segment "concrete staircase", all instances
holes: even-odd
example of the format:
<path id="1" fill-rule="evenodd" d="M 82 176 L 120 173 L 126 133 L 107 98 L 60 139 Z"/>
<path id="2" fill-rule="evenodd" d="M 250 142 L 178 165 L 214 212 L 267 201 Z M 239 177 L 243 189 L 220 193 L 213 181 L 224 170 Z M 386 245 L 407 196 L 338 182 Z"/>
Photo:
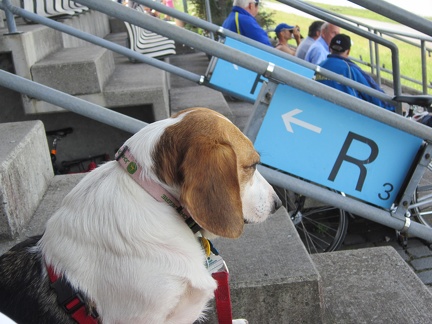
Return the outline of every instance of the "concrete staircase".
<path id="1" fill-rule="evenodd" d="M 303 246 L 293 225 L 283 208 L 263 224 L 246 226 L 245 234 L 238 240 L 217 239 L 213 242 L 229 266 L 234 317 L 245 317 L 252 323 L 429 323 L 432 316 L 432 295 L 394 249 L 388 247 L 347 251 L 310 256 Z M 152 110 L 154 119 L 165 118 L 168 113 L 192 106 L 206 106 L 221 112 L 242 128 L 245 118 L 238 122 L 239 112 L 232 109 L 251 109 L 250 105 L 228 103 L 221 93 L 183 80 L 144 64 L 132 64 L 126 58 L 81 42 L 38 25 L 24 25 L 19 28 L 23 34 L 0 37 L 0 52 L 7 49 L 13 53 L 13 61 L 17 74 L 61 89 L 81 98 L 121 111 L 130 106 L 141 106 Z M 58 118 L 48 119 L 51 123 L 36 121 L 19 121 L 0 124 L 0 242 L 0 253 L 27 237 L 43 232 L 46 221 L 59 206 L 63 198 L 85 175 L 81 174 L 56 176 L 52 174 L 51 162 L 44 127 L 52 126 L 66 114 L 61 109 L 24 96 L 24 108 L 27 114 L 37 114 L 43 111 L 56 114 Z M 109 19 L 93 11 L 64 22 L 83 26 L 87 20 L 89 31 L 120 43 L 125 40 L 126 35 L 114 21 L 109 29 Z M 180 54 L 169 58 L 169 62 L 201 75 L 207 63 L 205 54 L 192 52 L 187 54 Z M 216 318 L 213 312 L 207 322 L 215 324 Z M 85 87 L 83 80 L 90 82 Z"/>
<path id="2" fill-rule="evenodd" d="M 96 46 L 72 36 L 58 32 L 45 26 L 36 24 L 19 24 L 19 18 L 17 29 L 21 32 L 13 35 L 5 35 L 6 29 L 1 30 L 0 45 L 0 52 L 11 52 L 16 74 L 108 108 L 118 108 L 134 106 L 148 107 L 152 110 L 154 120 L 165 118 L 169 116 L 169 103 L 167 77 L 165 71 L 140 63 L 134 64 L 124 57 L 115 54 L 107 49 Z M 115 22 L 111 23 L 112 19 L 101 13 L 90 10 L 61 21 L 65 24 L 85 32 L 104 38 L 108 36 L 116 38 L 112 33 L 120 34 L 116 40 L 122 44 L 126 44 L 127 35 L 121 24 Z M 23 97 L 24 110 L 28 114 L 46 113 L 62 111 L 62 108 L 31 98 Z M 123 82 L 126 78 L 130 82 Z"/>

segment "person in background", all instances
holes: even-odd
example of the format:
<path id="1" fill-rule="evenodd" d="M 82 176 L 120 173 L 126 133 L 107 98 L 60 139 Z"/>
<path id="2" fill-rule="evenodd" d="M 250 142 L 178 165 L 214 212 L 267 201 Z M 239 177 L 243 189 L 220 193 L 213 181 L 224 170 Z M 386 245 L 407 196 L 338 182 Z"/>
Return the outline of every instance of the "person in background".
<path id="1" fill-rule="evenodd" d="M 375 81 L 374 79 L 348 58 L 351 47 L 351 40 L 349 36 L 344 34 L 337 34 L 330 42 L 330 53 L 325 61 L 319 64 L 323 68 L 338 74 L 384 93 L 384 92 Z M 317 81 L 349 94 L 391 111 L 395 111 L 395 107 L 377 98 L 376 98 L 333 80 L 327 78 L 318 73 L 314 76 Z"/>
<path id="2" fill-rule="evenodd" d="M 222 27 L 234 32 L 262 43 L 269 46 L 273 46 L 272 45 L 266 32 L 258 23 L 255 18 L 258 13 L 259 4 L 259 0 L 233 0 L 233 7 L 231 12 L 225 20 Z"/>
<path id="3" fill-rule="evenodd" d="M 332 38 L 336 35 L 340 33 L 340 28 L 332 24 L 325 22 L 321 28 L 321 34 L 319 38 L 311 45 L 305 56 L 305 60 L 309 62 L 317 65 L 327 58 L 327 56 L 329 53 L 329 45 Z"/>
<path id="4" fill-rule="evenodd" d="M 292 55 L 295 55 L 296 51 L 296 49 L 288 45 L 288 41 L 292 39 L 293 37 L 296 41 L 297 45 L 299 45 L 301 41 L 300 28 L 297 26 L 292 26 L 285 23 L 280 23 L 275 29 L 275 31 L 278 41 L 275 47 L 275 48 Z"/>
<path id="5" fill-rule="evenodd" d="M 305 59 L 306 54 L 311 45 L 319 38 L 321 34 L 321 30 L 322 26 L 325 23 L 322 21 L 314 21 L 309 27 L 308 34 L 307 38 L 303 40 L 302 41 L 297 48 L 295 55 L 297 57 L 302 58 L 300 59 Z"/>
<path id="6" fill-rule="evenodd" d="M 166 6 L 170 8 L 174 8 L 174 5 L 173 0 L 162 0 L 162 3 Z M 172 19 L 169 15 L 165 15 L 164 20 L 167 21 L 171 21 Z"/>

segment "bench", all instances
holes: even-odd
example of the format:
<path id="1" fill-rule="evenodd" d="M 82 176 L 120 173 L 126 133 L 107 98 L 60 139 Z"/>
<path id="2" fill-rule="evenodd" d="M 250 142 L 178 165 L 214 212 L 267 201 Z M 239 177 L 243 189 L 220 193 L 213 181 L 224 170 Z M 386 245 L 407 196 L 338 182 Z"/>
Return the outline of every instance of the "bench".
<path id="1" fill-rule="evenodd" d="M 50 18 L 64 16 L 69 16 L 81 13 L 85 11 L 89 10 L 89 8 L 69 0 L 21 0 L 21 8 L 44 17 L 48 17 Z"/>
<path id="2" fill-rule="evenodd" d="M 167 56 L 176 54 L 175 45 L 175 41 L 161 35 L 131 24 L 125 21 L 125 24 L 128 36 L 127 45 L 130 49 L 141 54 L 154 58 L 162 58 Z M 144 9 L 141 5 L 136 5 L 135 9 L 143 13 L 143 14 L 147 14 Z"/>

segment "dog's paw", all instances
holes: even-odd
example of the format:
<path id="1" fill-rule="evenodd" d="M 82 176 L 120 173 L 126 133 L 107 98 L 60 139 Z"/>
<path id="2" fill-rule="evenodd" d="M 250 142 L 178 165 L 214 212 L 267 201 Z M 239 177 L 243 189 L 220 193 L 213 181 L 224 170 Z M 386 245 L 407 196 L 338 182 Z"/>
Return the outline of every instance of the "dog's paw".
<path id="1" fill-rule="evenodd" d="M 234 319 L 233 321 L 232 319 L 232 324 L 248 324 L 248 321 L 245 319 Z"/>

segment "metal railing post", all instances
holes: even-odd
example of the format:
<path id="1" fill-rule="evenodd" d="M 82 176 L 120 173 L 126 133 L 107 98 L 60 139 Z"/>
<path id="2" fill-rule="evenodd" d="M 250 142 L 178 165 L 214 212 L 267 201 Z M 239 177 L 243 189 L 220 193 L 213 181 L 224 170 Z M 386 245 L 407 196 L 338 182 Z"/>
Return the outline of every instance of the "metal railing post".
<path id="1" fill-rule="evenodd" d="M 368 41 L 369 43 L 370 61 L 371 67 L 371 74 L 375 74 L 375 62 L 374 49 L 374 45 L 373 41 L 369 39 Z M 368 30 L 369 32 L 373 32 L 369 27 Z"/>
<path id="2" fill-rule="evenodd" d="M 422 79 L 423 93 L 426 94 L 428 93 L 427 71 L 426 52 L 426 44 L 424 40 L 421 40 L 421 52 L 422 72 Z"/>
<path id="3" fill-rule="evenodd" d="M 11 5 L 10 0 L 2 0 L 2 1 L 5 5 L 5 14 L 8 28 L 9 34 L 14 34 L 19 33 L 17 30 L 15 21 L 13 13 L 7 7 Z"/>
<path id="4" fill-rule="evenodd" d="M 211 23 L 212 23 L 212 16 L 210 4 L 209 0 L 205 0 L 206 17 L 208 22 Z M 214 34 L 211 30 L 210 33 L 211 39 L 214 39 Z"/>

